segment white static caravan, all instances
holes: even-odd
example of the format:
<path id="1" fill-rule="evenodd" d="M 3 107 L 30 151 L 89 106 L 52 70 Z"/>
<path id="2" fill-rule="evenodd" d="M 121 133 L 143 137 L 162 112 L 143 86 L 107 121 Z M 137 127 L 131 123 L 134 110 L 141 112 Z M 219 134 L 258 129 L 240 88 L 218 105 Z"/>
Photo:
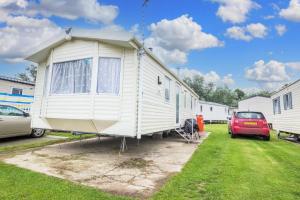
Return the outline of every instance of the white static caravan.
<path id="1" fill-rule="evenodd" d="M 300 79 L 293 83 L 288 85 L 273 93 L 271 97 L 273 104 L 273 129 L 277 131 L 277 133 L 284 132 L 295 134 L 299 137 L 300 133 Z"/>
<path id="2" fill-rule="evenodd" d="M 224 122 L 228 120 L 229 114 L 229 106 L 217 103 L 212 102 L 200 101 L 199 102 L 199 110 L 200 110 L 199 114 L 204 116 L 203 117 L 205 122 Z"/>
<path id="3" fill-rule="evenodd" d="M 39 49 L 26 59 L 39 64 L 38 68 L 32 115 L 32 127 L 79 132 L 96 133 L 127 137 L 135 137 L 140 139 L 142 135 L 174 129 L 183 125 L 186 119 L 194 117 L 195 111 L 194 103 L 198 98 L 197 94 L 182 81 L 148 50 L 142 51 L 142 44 L 129 34 L 106 33 L 89 30 L 85 32 L 81 31 L 74 31 L 69 35 L 65 35 Z"/>
<path id="4" fill-rule="evenodd" d="M 238 110 L 241 111 L 247 111 L 262 112 L 266 119 L 269 124 L 272 124 L 273 113 L 272 110 L 272 102 L 271 98 L 259 96 L 253 96 L 255 97 L 251 97 L 238 102 Z"/>

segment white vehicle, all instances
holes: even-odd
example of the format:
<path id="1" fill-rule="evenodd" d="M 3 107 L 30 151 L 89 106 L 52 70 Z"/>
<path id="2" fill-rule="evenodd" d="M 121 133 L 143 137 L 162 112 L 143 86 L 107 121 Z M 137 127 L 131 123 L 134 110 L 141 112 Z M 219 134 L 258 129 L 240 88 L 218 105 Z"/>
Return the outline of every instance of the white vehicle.
<path id="1" fill-rule="evenodd" d="M 17 136 L 25 135 L 29 135 L 33 137 L 41 137 L 43 136 L 45 131 L 42 129 L 31 129 L 30 125 L 31 119 L 28 113 L 25 112 L 19 109 L 12 106 L 4 105 L 0 105 L 0 138 L 14 137 Z"/>
<path id="2" fill-rule="evenodd" d="M 198 95 L 147 49 L 143 50 L 142 44 L 129 34 L 119 34 L 115 32 L 104 33 L 90 30 L 80 31 L 75 30 L 68 35 L 64 35 L 41 47 L 26 59 L 38 64 L 37 78 L 32 113 L 32 127 L 36 128 L 95 133 L 127 137 L 135 137 L 140 139 L 142 135 L 170 130 L 184 125 L 185 120 L 195 116 Z"/>

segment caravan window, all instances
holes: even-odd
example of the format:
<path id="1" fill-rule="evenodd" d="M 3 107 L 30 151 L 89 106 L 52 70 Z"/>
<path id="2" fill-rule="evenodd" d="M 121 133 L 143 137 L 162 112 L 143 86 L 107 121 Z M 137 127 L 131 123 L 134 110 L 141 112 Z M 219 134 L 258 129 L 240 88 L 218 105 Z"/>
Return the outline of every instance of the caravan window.
<path id="1" fill-rule="evenodd" d="M 99 58 L 98 75 L 97 92 L 100 93 L 107 93 L 114 94 L 118 95 L 120 90 L 120 77 L 121 63 L 121 59 L 119 58 L 109 58 L 101 57 Z"/>
<path id="2" fill-rule="evenodd" d="M 190 105 L 192 111 L 193 108 L 193 98 L 191 94 L 191 100 Z"/>
<path id="3" fill-rule="evenodd" d="M 277 99 L 273 99 L 273 113 L 276 114 L 280 114 L 281 112 L 280 101 L 280 97 L 275 98 Z"/>
<path id="4" fill-rule="evenodd" d="M 213 107 L 211 105 L 210 110 L 211 111 L 213 111 Z"/>
<path id="5" fill-rule="evenodd" d="M 17 88 L 12 88 L 12 94 L 18 95 L 22 95 L 22 91 L 24 90 Z"/>
<path id="6" fill-rule="evenodd" d="M 200 112 L 203 112 L 203 108 L 201 104 L 200 108 Z"/>
<path id="7" fill-rule="evenodd" d="M 171 79 L 166 76 L 165 77 L 165 101 L 168 102 L 170 101 L 170 91 Z"/>
<path id="8" fill-rule="evenodd" d="M 54 94 L 63 94 L 84 93 L 88 93 L 90 92 L 91 84 L 91 73 L 92 59 L 90 58 L 88 59 L 84 59 L 64 62 L 56 63 L 53 64 L 52 76 L 51 89 L 51 93 Z"/>
<path id="9" fill-rule="evenodd" d="M 284 108 L 285 110 L 292 109 L 292 93 L 290 93 L 292 92 L 288 93 L 283 96 Z"/>

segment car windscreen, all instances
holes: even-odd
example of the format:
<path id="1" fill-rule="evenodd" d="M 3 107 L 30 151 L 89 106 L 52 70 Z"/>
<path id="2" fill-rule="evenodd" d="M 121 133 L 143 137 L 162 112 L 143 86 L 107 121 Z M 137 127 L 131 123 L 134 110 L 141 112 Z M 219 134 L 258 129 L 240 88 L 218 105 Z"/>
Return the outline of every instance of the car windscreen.
<path id="1" fill-rule="evenodd" d="M 252 112 L 238 112 L 236 115 L 237 118 L 244 119 L 264 119 L 264 117 L 262 113 Z"/>

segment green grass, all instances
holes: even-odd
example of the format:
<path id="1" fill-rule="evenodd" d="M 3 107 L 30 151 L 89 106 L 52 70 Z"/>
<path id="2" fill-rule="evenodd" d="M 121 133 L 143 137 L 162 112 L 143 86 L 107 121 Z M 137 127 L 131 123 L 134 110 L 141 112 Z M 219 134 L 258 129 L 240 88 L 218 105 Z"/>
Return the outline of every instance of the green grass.
<path id="1" fill-rule="evenodd" d="M 273 136 L 269 142 L 256 139 L 242 138 L 232 139 L 228 136 L 226 125 L 208 125 L 207 130 L 212 132 L 208 139 L 204 142 L 194 154 L 191 160 L 187 163 L 182 172 L 171 179 L 152 199 L 227 199 L 225 200 L 236 199 L 250 200 L 257 199 L 300 199 L 300 145 L 277 139 Z"/>
<path id="2" fill-rule="evenodd" d="M 68 200 L 66 199 L 74 200 L 97 199 L 106 199 L 117 200 L 126 199 L 128 198 L 116 196 L 106 193 L 100 191 L 92 188 L 71 183 L 67 181 L 37 173 L 2 163 L 0 161 L 0 200 L 39 200 L 37 199 L 45 200 Z"/>
<path id="3" fill-rule="evenodd" d="M 46 134 L 49 134 L 47 135 L 59 136 L 68 137 L 62 139 L 46 141 L 42 141 L 36 142 L 38 141 L 33 141 L 30 143 L 19 144 L 6 146 L 0 146 L 0 153 L 5 153 L 15 151 L 24 150 L 34 148 L 36 148 L 48 145 L 66 142 L 69 141 L 79 140 L 80 138 L 79 136 L 75 136 L 70 133 L 58 132 L 51 132 Z M 86 135 L 82 135 L 81 139 L 86 139 L 91 138 L 96 136 L 92 134 L 88 134 Z"/>
<path id="4" fill-rule="evenodd" d="M 210 125 L 205 128 L 212 132 L 208 139 L 201 144 L 190 160 L 185 166 L 182 172 L 171 178 L 151 199 L 222 199 L 226 200 L 237 199 L 249 200 L 262 199 L 300 199 L 300 145 L 284 141 L 272 137 L 270 142 L 255 139 L 243 138 L 231 139 L 227 133 L 226 129 L 226 125 Z M 0 162 L 0 199 L 111 199 L 121 199 L 124 197 L 114 196 L 89 187 L 82 186 L 60 179 L 33 172 L 10 165 L 4 164 Z"/>

